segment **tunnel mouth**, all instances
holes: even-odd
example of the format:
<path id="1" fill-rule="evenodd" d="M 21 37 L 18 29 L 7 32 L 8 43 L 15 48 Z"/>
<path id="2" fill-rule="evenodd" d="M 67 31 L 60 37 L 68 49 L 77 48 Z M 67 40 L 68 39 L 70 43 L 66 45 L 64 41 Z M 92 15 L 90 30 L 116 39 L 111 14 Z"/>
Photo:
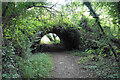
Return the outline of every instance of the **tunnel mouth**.
<path id="1" fill-rule="evenodd" d="M 61 52 L 66 51 L 66 49 L 64 45 L 62 43 L 58 35 L 54 33 L 49 33 L 45 35 L 41 38 L 40 45 L 40 52 Z"/>
<path id="2" fill-rule="evenodd" d="M 33 41 L 33 45 L 30 47 L 34 50 L 30 51 L 33 53 L 40 52 L 56 52 L 69 51 L 81 49 L 79 47 L 80 43 L 81 45 L 82 38 L 81 40 L 80 35 L 78 31 L 69 29 L 64 29 L 54 28 L 46 32 L 38 33 L 36 39 L 34 43 Z M 49 43 L 50 40 L 49 39 L 45 41 L 47 41 L 47 43 L 46 43 L 41 40 L 45 38 L 44 37 L 48 34 L 53 34 L 57 35 L 56 38 L 57 36 L 59 40 L 57 41 L 59 42 L 54 42 L 54 39 L 51 44 L 51 42 Z"/>
<path id="3" fill-rule="evenodd" d="M 60 38 L 54 33 L 49 33 L 45 35 L 41 38 L 40 44 L 60 44 Z"/>

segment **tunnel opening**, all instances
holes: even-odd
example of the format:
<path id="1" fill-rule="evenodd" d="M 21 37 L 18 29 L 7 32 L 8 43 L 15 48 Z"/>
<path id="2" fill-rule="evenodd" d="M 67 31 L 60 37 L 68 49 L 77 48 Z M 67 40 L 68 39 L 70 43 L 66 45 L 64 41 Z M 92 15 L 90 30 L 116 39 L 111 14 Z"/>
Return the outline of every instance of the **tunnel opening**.
<path id="1" fill-rule="evenodd" d="M 40 43 L 40 52 L 61 52 L 66 50 L 66 49 L 62 42 L 61 41 L 61 40 L 57 34 L 53 33 L 49 33 L 45 35 L 41 38 Z"/>
<path id="2" fill-rule="evenodd" d="M 81 44 L 81 39 L 78 31 L 70 28 L 65 29 L 53 28 L 51 30 L 44 32 L 43 31 L 37 34 L 36 41 L 32 43 L 34 44 L 31 46 L 32 50 L 33 48 L 32 53 L 41 52 L 56 52 L 60 51 L 58 52 L 63 51 L 67 51 L 74 50 L 78 49 L 77 50 L 79 49 L 79 45 Z M 54 42 L 54 39 L 50 41 L 50 39 L 45 39 L 44 41 L 44 37 L 48 34 L 53 34 L 57 35 L 58 39 L 58 43 Z M 40 37 L 40 39 L 38 38 L 37 37 Z M 55 44 L 50 44 L 53 43 Z M 48 43 L 45 43 L 46 42 Z"/>
<path id="3" fill-rule="evenodd" d="M 60 38 L 54 33 L 49 33 L 45 35 L 41 38 L 40 44 L 60 44 Z"/>

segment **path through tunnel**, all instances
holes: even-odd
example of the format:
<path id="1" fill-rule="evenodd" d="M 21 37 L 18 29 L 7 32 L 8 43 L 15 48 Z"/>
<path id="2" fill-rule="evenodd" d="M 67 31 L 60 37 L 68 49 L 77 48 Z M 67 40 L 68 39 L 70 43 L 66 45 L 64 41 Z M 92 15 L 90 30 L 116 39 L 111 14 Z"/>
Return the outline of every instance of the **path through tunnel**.
<path id="1" fill-rule="evenodd" d="M 61 28 L 63 29 L 59 28 L 53 28 L 48 31 L 45 32 L 47 33 L 42 32 L 36 35 L 38 36 L 36 37 L 40 37 L 40 39 L 37 38 L 37 39 L 32 46 L 32 48 L 34 48 L 33 52 L 32 50 L 33 53 L 38 52 L 42 52 L 40 51 L 44 52 L 48 52 L 63 51 L 68 50 L 79 49 L 80 39 L 80 35 L 78 31 L 79 30 L 77 30 L 70 28 L 65 29 Z M 59 37 L 60 41 L 60 43 L 54 44 L 41 44 L 42 41 L 41 41 L 43 37 L 47 36 L 49 33 L 50 33 L 58 35 L 56 36 Z M 50 38 L 48 39 L 52 41 Z"/>
<path id="2" fill-rule="evenodd" d="M 62 43 L 59 37 L 60 36 L 58 36 L 54 33 L 49 33 L 45 35 L 41 38 L 40 43 L 41 48 L 40 49 L 41 52 L 59 52 L 66 51 L 66 49 Z"/>

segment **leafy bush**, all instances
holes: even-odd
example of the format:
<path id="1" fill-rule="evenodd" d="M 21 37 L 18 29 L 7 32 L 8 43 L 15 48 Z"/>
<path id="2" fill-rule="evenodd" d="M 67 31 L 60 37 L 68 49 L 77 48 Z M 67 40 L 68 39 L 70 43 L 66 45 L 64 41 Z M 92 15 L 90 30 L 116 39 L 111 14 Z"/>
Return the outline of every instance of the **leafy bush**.
<path id="1" fill-rule="evenodd" d="M 43 53 L 37 53 L 39 54 L 32 55 L 29 59 L 20 61 L 19 64 L 20 69 L 21 71 L 22 77 L 27 78 L 35 78 L 35 77 L 39 78 L 44 77 L 45 78 L 46 77 L 50 77 L 50 71 L 52 71 L 54 63 L 53 62 L 50 56 L 50 55 Z"/>
<path id="2" fill-rule="evenodd" d="M 9 42 L 8 46 L 2 47 L 3 48 L 2 53 L 2 77 L 5 78 L 19 78 L 20 76 L 20 74 L 18 72 L 18 67 L 17 69 L 18 63 L 16 63 L 17 59 L 18 61 L 22 58 L 14 54 L 16 53 L 14 52 L 15 48 L 13 47 L 12 42 Z"/>
<path id="3" fill-rule="evenodd" d="M 119 71 L 117 70 L 119 70 L 119 66 L 118 65 L 116 61 L 115 63 L 115 59 L 114 61 L 113 57 L 109 57 L 108 59 L 108 57 L 106 58 L 102 55 L 98 55 L 90 54 L 91 52 L 95 52 L 91 50 L 88 50 L 88 53 L 90 53 L 85 56 L 81 56 L 79 61 L 78 64 L 82 64 L 86 66 L 83 68 L 91 70 L 96 73 L 97 78 L 98 77 L 111 78 L 119 78 L 118 73 L 119 75 Z"/>

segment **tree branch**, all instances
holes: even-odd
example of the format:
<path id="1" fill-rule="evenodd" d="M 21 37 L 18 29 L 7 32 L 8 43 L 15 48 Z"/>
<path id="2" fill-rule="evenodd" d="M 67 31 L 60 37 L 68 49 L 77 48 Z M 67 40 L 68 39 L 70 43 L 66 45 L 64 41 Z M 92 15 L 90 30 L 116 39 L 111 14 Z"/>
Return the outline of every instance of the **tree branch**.
<path id="1" fill-rule="evenodd" d="M 90 12 L 91 15 L 95 18 L 97 23 L 101 30 L 104 36 L 105 34 L 105 33 L 100 23 L 98 15 L 96 14 L 91 5 L 90 2 L 85 2 L 82 4 L 84 4 L 89 8 Z"/>
<path id="2" fill-rule="evenodd" d="M 97 23 L 101 30 L 103 34 L 104 38 L 107 38 L 107 36 L 104 31 L 100 23 L 99 18 L 95 12 L 92 8 L 91 3 L 89 2 L 84 2 L 83 4 L 87 6 L 89 8 L 90 12 L 91 15 L 95 18 Z M 111 44 L 108 42 L 108 44 L 112 51 L 114 55 L 117 62 L 119 62 L 119 60 L 115 51 Z M 111 39 L 110 38 L 110 40 L 111 40 Z"/>
<path id="3" fill-rule="evenodd" d="M 55 12 L 60 13 L 61 17 L 63 16 L 61 12 L 58 11 L 53 8 L 58 2 L 57 3 L 51 6 L 52 7 L 44 6 L 33 6 L 36 7 L 41 7 L 46 8 L 46 10 L 53 14 L 54 15 L 56 15 L 49 10 L 49 9 L 53 9 Z M 63 18 L 62 19 L 63 21 Z"/>

